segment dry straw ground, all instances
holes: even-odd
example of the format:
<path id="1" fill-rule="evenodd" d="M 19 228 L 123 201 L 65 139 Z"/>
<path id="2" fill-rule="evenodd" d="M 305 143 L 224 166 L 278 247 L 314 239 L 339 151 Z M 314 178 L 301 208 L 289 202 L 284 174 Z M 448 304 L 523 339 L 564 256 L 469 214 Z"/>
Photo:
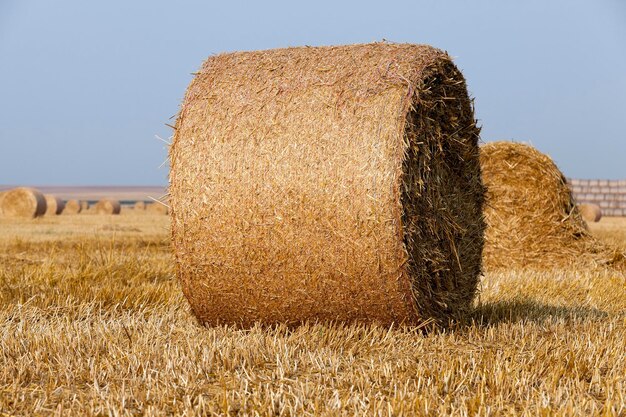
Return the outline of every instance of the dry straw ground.
<path id="1" fill-rule="evenodd" d="M 486 276 L 470 322 L 444 332 L 425 335 L 410 329 L 355 325 L 326 325 L 311 323 L 293 329 L 256 327 L 246 331 L 226 327 L 202 328 L 194 319 L 174 277 L 167 216 L 53 216 L 32 221 L 0 219 L 0 415 L 323 415 L 521 415 L 614 416 L 626 414 L 626 277 L 601 271 L 501 272 Z M 594 234 L 611 244 L 626 248 L 626 219 L 605 218 L 591 227 Z"/>

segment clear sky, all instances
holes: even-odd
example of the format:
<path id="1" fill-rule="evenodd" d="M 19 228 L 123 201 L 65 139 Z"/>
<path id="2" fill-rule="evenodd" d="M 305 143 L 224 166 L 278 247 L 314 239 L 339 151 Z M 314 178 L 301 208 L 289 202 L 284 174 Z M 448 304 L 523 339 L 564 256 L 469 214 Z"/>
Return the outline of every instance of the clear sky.
<path id="1" fill-rule="evenodd" d="M 385 39 L 397 42 L 426 43 L 448 51 L 467 78 L 470 93 L 475 97 L 476 115 L 482 126 L 482 140 L 511 139 L 529 142 L 552 156 L 568 176 L 584 178 L 626 178 L 626 1 L 616 0 L 368 1 L 319 1 L 303 3 L 294 1 L 235 2 L 131 0 L 86 1 L 82 0 L 0 0 L 0 184 L 63 185 L 159 185 L 167 182 L 167 167 L 158 168 L 166 158 L 165 145 L 154 136 L 168 137 L 172 131 L 164 125 L 172 122 L 191 75 L 208 55 L 227 51 L 265 49 L 288 46 L 360 43 Z"/>

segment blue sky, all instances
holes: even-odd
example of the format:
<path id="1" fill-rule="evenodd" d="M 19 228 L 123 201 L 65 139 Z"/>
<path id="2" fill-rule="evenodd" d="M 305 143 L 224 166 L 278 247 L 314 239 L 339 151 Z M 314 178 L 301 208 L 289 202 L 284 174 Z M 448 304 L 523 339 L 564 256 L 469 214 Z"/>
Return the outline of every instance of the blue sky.
<path id="1" fill-rule="evenodd" d="M 63 185 L 159 185 L 167 182 L 167 167 L 158 168 L 166 158 L 164 146 L 154 135 L 166 138 L 172 133 L 164 124 L 175 114 L 192 74 L 208 55 L 228 51 L 264 49 L 289 46 L 360 43 L 385 39 L 397 42 L 427 43 L 448 51 L 466 76 L 470 93 L 475 97 L 476 115 L 482 126 L 482 140 L 510 139 L 529 142 L 553 157 L 568 176 L 584 178 L 626 178 L 626 2 L 620 0 L 480 1 L 319 1 L 306 3 L 274 1 L 256 2 L 162 1 L 0 0 L 0 184 Z"/>

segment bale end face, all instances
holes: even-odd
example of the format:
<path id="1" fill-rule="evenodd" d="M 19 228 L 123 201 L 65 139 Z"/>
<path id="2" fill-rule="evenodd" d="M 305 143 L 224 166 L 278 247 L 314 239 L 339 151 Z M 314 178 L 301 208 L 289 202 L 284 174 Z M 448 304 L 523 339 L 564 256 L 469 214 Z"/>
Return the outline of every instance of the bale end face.
<path id="1" fill-rule="evenodd" d="M 170 153 L 170 199 L 173 243 L 179 280 L 196 316 L 204 323 L 249 326 L 256 322 L 296 324 L 308 320 L 352 321 L 418 324 L 430 319 L 442 325 L 463 315 L 471 306 L 480 273 L 484 224 L 482 216 L 483 193 L 478 155 L 478 133 L 464 79 L 445 53 L 427 46 L 374 44 L 319 48 L 299 48 L 221 55 L 208 59 L 186 92 Z"/>

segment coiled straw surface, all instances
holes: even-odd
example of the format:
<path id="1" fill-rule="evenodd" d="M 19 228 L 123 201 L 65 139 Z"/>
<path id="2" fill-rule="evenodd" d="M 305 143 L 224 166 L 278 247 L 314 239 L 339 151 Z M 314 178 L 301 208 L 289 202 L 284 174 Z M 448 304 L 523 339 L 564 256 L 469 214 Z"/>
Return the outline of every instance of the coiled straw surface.
<path id="1" fill-rule="evenodd" d="M 425 45 L 376 44 L 335 47 L 299 48 L 225 54 L 208 58 L 188 88 L 178 119 L 171 149 L 170 197 L 173 243 L 182 288 L 200 322 L 209 324 L 228 323 L 248 326 L 255 322 L 296 324 L 308 319 L 418 324 L 430 319 L 442 324 L 463 314 L 472 303 L 481 267 L 484 225 L 482 220 L 483 188 L 480 176 L 477 129 L 463 76 L 444 52 Z"/>

